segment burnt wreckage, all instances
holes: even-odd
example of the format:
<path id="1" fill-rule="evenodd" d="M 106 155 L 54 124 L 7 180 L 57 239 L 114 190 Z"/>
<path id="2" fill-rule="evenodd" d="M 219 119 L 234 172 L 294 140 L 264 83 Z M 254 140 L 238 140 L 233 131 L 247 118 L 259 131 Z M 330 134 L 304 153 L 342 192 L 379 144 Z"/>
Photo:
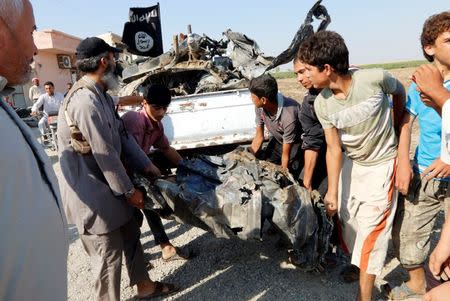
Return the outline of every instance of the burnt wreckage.
<path id="1" fill-rule="evenodd" d="M 259 160 L 245 150 L 238 149 L 222 156 L 207 156 L 201 155 L 182 161 L 177 168 L 176 179 L 158 179 L 152 182 L 139 175 L 133 175 L 134 184 L 145 192 L 145 206 L 160 213 L 164 217 L 170 216 L 180 222 L 204 229 L 220 238 L 228 238 L 236 236 L 242 239 L 261 239 L 263 227 L 267 220 L 290 245 L 289 257 L 291 262 L 297 266 L 307 270 L 320 270 L 328 247 L 333 225 L 327 217 L 319 193 L 310 193 L 280 167 L 271 163 Z M 318 0 L 308 13 L 304 23 L 297 32 L 288 49 L 275 58 L 266 57 L 260 50 L 256 42 L 243 34 L 227 30 L 223 33 L 224 39 L 216 41 L 204 35 L 190 34 L 173 49 L 159 56 L 124 67 L 122 79 L 126 85 L 120 90 L 120 95 L 130 95 L 136 93 L 145 93 L 148 86 L 154 83 L 161 83 L 167 85 L 175 96 L 179 96 L 234 89 L 246 88 L 250 79 L 282 64 L 292 61 L 301 43 L 315 32 L 312 25 L 313 18 L 321 20 L 318 30 L 324 30 L 330 22 L 326 9 Z"/>
<path id="2" fill-rule="evenodd" d="M 155 83 L 164 84 L 170 88 L 174 96 L 179 96 L 234 89 L 246 88 L 250 79 L 278 66 L 290 62 L 294 58 L 301 43 L 314 33 L 314 29 L 312 25 L 314 18 L 321 20 L 317 30 L 325 30 L 331 21 L 326 9 L 318 0 L 309 11 L 303 23 L 295 35 L 289 47 L 275 58 L 264 55 L 255 41 L 245 35 L 228 29 L 223 34 L 223 38 L 217 41 L 205 35 L 190 33 L 186 36 L 180 34 L 180 39 L 174 38 L 174 48 L 154 58 L 142 58 L 131 64 L 124 61 L 119 62 L 123 70 L 122 75 L 123 86 L 119 92 L 119 96 L 131 95 L 139 92 L 144 93 L 150 84 Z"/>
<path id="3" fill-rule="evenodd" d="M 333 225 L 326 215 L 324 207 L 318 192 L 310 193 L 293 179 L 292 175 L 277 165 L 256 159 L 252 154 L 243 149 L 237 149 L 222 156 L 207 156 L 201 155 L 191 159 L 184 159 L 177 168 L 176 180 L 158 179 L 152 183 L 142 176 L 134 175 L 133 180 L 135 186 L 142 190 L 145 196 L 145 208 L 160 212 L 171 212 L 177 221 L 195 226 L 210 232 L 219 238 L 228 238 L 236 236 L 242 239 L 261 239 L 263 226 L 267 220 L 290 245 L 289 258 L 292 263 L 306 270 L 321 270 L 328 247 Z"/>

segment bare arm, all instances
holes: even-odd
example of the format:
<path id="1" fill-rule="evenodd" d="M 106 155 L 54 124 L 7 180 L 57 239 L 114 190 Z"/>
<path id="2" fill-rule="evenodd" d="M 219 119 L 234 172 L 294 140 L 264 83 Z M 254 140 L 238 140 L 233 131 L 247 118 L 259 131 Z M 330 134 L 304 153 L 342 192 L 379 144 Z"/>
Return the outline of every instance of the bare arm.
<path id="1" fill-rule="evenodd" d="M 316 166 L 318 155 L 319 157 L 319 152 L 318 150 L 307 149 L 304 153 L 304 168 L 303 183 L 306 189 L 307 188 L 310 192 L 312 189 L 312 178 L 315 166 Z"/>
<path id="2" fill-rule="evenodd" d="M 442 276 L 450 276 L 450 219 L 447 218 L 442 229 L 441 237 L 436 247 L 430 256 L 429 265 L 431 271 L 436 278 L 440 278 Z M 444 270 L 445 274 L 441 274 Z M 450 214 L 450 211 L 447 213 Z"/>
<path id="3" fill-rule="evenodd" d="M 289 168 L 290 152 L 292 148 L 292 144 L 290 143 L 283 143 L 282 148 L 281 166 L 284 168 L 288 169 Z"/>
<path id="4" fill-rule="evenodd" d="M 410 181 L 412 177 L 412 169 L 410 163 L 409 155 L 411 136 L 411 129 L 414 119 L 409 113 L 405 112 L 403 119 L 400 125 L 400 129 L 398 149 L 398 155 L 397 159 L 398 163 L 398 167 L 395 181 L 395 185 L 400 193 L 406 195 L 408 191 Z"/>
<path id="5" fill-rule="evenodd" d="M 182 158 L 178 152 L 172 147 L 168 147 L 168 148 L 161 150 L 164 156 L 170 161 L 173 166 L 177 166 L 179 164 L 182 159 Z"/>
<path id="6" fill-rule="evenodd" d="M 32 114 L 36 114 L 39 109 L 44 103 L 44 95 L 41 95 L 38 99 L 33 105 L 31 110 L 32 112 Z"/>
<path id="7" fill-rule="evenodd" d="M 250 152 L 254 154 L 256 154 L 260 149 L 264 140 L 264 126 L 257 126 L 256 128 L 256 132 L 255 136 L 252 141 L 252 143 L 250 147 Z"/>
<path id="8" fill-rule="evenodd" d="M 328 176 L 328 190 L 325 199 L 325 203 L 328 216 L 332 216 L 337 212 L 339 178 L 342 166 L 342 153 L 340 139 L 336 128 L 331 128 L 327 129 L 324 129 L 324 132 L 327 145 L 326 159 Z"/>

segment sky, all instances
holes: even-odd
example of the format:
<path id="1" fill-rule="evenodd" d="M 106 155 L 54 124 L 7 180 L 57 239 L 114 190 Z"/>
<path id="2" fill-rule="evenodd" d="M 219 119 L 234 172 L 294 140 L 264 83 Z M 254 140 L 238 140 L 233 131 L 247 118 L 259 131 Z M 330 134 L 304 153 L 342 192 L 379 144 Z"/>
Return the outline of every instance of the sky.
<path id="1" fill-rule="evenodd" d="M 441 0 L 323 0 L 322 4 L 326 6 L 332 21 L 327 29 L 335 31 L 342 35 L 349 49 L 351 64 L 361 64 L 382 63 L 423 59 L 420 43 L 420 35 L 424 21 L 431 15 L 450 9 L 449 1 Z M 171 48 L 172 36 L 182 32 L 187 33 L 187 25 L 191 24 L 193 32 L 206 35 L 216 40 L 220 40 L 223 31 L 229 28 L 242 33 L 255 40 L 266 55 L 276 56 L 288 47 L 297 30 L 303 22 L 307 12 L 314 4 L 316 0 L 279 0 L 275 1 L 257 0 L 227 0 L 223 1 L 203 0 L 160 0 L 161 20 L 164 52 Z M 128 21 L 129 7 L 143 7 L 155 5 L 158 1 L 142 0 L 31 0 L 38 29 L 55 29 L 82 38 L 98 35 L 109 31 L 122 35 L 124 22 Z M 317 20 L 314 25 L 318 25 Z"/>

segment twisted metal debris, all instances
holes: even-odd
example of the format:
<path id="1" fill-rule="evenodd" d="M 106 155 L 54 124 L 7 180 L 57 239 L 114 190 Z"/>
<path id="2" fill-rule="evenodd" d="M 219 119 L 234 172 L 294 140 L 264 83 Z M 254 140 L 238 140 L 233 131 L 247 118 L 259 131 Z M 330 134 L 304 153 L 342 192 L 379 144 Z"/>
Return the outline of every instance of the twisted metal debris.
<path id="1" fill-rule="evenodd" d="M 201 156 L 191 159 L 183 160 L 177 169 L 176 183 L 158 178 L 153 184 L 141 177 L 135 177 L 135 184 L 146 192 L 146 208 L 153 209 L 167 206 L 172 209 L 174 217 L 180 222 L 199 227 L 212 233 L 218 238 L 229 238 L 235 236 L 245 240 L 263 238 L 262 231 L 265 221 L 269 222 L 290 244 L 290 258 L 292 263 L 307 270 L 317 269 L 323 262 L 325 253 L 328 249 L 329 240 L 333 226 L 326 216 L 319 194 L 311 194 L 294 180 L 291 175 L 280 167 L 271 163 L 258 160 L 246 150 L 239 149 L 221 156 Z"/>

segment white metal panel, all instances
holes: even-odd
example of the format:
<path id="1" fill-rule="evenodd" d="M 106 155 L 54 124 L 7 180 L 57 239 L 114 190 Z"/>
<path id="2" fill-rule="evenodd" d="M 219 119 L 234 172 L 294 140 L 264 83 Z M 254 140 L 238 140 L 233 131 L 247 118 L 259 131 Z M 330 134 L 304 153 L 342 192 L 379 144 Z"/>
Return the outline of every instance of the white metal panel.
<path id="1" fill-rule="evenodd" d="M 163 120 L 165 132 L 172 146 L 177 149 L 187 149 L 206 146 L 219 145 L 251 141 L 255 133 L 255 109 L 250 96 L 250 92 L 246 89 L 238 90 L 226 91 L 181 97 L 175 97 L 169 107 L 167 116 Z"/>

